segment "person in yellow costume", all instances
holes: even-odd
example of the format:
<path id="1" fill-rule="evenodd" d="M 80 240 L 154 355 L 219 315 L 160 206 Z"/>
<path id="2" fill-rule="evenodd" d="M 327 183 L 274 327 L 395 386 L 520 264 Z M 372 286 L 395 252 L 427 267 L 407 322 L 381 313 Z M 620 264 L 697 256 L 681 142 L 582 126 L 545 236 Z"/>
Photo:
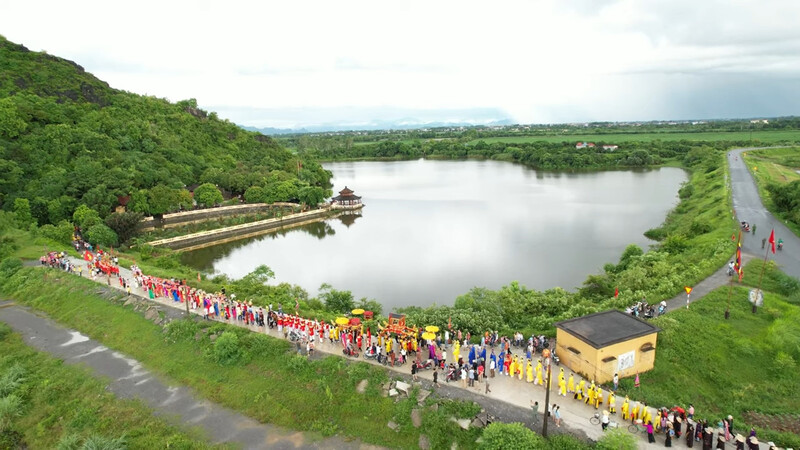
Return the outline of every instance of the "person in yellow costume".
<path id="1" fill-rule="evenodd" d="M 597 386 L 595 392 L 595 405 L 594 403 L 595 409 L 599 409 L 599 405 L 603 403 L 603 392 L 600 386 Z"/>
<path id="2" fill-rule="evenodd" d="M 509 369 L 509 376 L 513 378 L 516 374 L 517 366 L 517 357 L 513 356 Z"/>
<path id="3" fill-rule="evenodd" d="M 566 396 L 566 382 L 563 377 L 562 377 L 559 382 L 559 390 L 560 390 L 559 394 L 562 396 Z"/>
<path id="4" fill-rule="evenodd" d="M 414 352 L 416 353 L 418 350 L 418 343 L 416 339 L 415 339 L 411 341 L 412 343 L 412 347 Z"/>
<path id="5" fill-rule="evenodd" d="M 518 368 L 518 378 L 520 381 L 523 380 L 524 372 L 523 359 L 521 356 L 519 361 Z"/>
<path id="6" fill-rule="evenodd" d="M 532 363 L 530 359 L 528 359 L 526 367 L 527 383 L 532 383 L 534 379 L 533 374 L 533 368 Z"/>
<path id="7" fill-rule="evenodd" d="M 558 378 L 559 383 L 563 380 L 565 380 L 564 369 L 562 368 L 560 368 Z"/>
<path id="8" fill-rule="evenodd" d="M 594 404 L 594 384 L 592 383 L 588 388 L 586 393 L 586 397 L 584 401 L 585 404 L 592 405 Z"/>
<path id="9" fill-rule="evenodd" d="M 585 380 L 581 380 L 578 385 L 576 390 L 574 398 L 579 401 L 583 399 L 583 394 L 585 390 Z"/>
<path id="10" fill-rule="evenodd" d="M 386 342 L 386 350 L 387 356 L 392 350 L 392 339 L 387 339 Z"/>
<path id="11" fill-rule="evenodd" d="M 454 361 L 457 365 L 460 357 L 460 344 L 457 340 L 453 345 L 453 353 Z"/>
<path id="12" fill-rule="evenodd" d="M 631 422 L 634 424 L 638 416 L 639 410 L 639 406 L 638 402 L 636 402 L 633 407 L 631 411 Z"/>
<path id="13" fill-rule="evenodd" d="M 658 410 L 657 413 L 656 417 L 656 421 L 652 423 L 654 423 L 654 427 L 656 432 L 660 432 L 661 428 L 661 417 L 662 415 L 660 410 Z"/>
<path id="14" fill-rule="evenodd" d="M 629 398 L 626 396 L 621 408 L 622 414 L 622 418 L 623 420 L 627 420 L 630 406 L 629 405 Z"/>
<path id="15" fill-rule="evenodd" d="M 616 414 L 616 400 L 615 395 L 613 391 L 612 390 L 609 394 L 607 402 L 608 402 L 608 406 L 610 414 Z"/>
<path id="16" fill-rule="evenodd" d="M 570 393 L 574 393 L 575 391 L 574 375 L 575 374 L 571 373 L 567 383 L 567 392 Z"/>
<path id="17" fill-rule="evenodd" d="M 646 402 L 643 402 L 640 411 L 639 419 L 640 419 L 645 423 L 646 423 L 646 419 L 651 418 L 652 418 L 647 406 Z"/>
<path id="18" fill-rule="evenodd" d="M 543 369 L 541 359 L 537 359 L 536 374 L 536 379 L 535 384 L 542 385 L 543 385 L 542 371 Z"/>

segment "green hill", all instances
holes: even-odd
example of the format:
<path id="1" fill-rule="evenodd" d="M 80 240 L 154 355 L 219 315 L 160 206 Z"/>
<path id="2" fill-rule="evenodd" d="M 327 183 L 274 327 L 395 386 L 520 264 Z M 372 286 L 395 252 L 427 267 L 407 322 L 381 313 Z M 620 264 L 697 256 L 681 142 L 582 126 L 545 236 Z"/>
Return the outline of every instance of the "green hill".
<path id="1" fill-rule="evenodd" d="M 69 219 L 80 204 L 85 204 L 106 217 L 117 206 L 120 198 L 130 196 L 129 210 L 158 214 L 190 205 L 183 187 L 209 182 L 234 195 L 242 194 L 252 186 L 260 186 L 273 202 L 330 196 L 330 174 L 315 161 L 303 160 L 285 149 L 267 136 L 243 130 L 234 124 L 198 108 L 194 99 L 171 103 L 164 99 L 139 95 L 114 89 L 73 62 L 39 52 L 33 52 L 0 36 L 0 199 L 0 207 L 11 211 L 16 198 L 28 199 L 33 217 L 40 225 Z M 164 204 L 165 193 L 175 194 Z"/>

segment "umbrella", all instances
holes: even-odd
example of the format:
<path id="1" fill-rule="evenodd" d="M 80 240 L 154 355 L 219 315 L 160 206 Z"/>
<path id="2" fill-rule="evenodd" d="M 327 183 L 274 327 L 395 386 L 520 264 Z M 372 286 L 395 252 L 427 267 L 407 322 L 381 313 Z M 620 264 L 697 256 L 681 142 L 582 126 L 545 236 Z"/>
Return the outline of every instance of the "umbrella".
<path id="1" fill-rule="evenodd" d="M 432 333 L 436 333 L 439 331 L 439 327 L 435 326 L 428 326 L 424 328 L 426 331 Z"/>
<path id="2" fill-rule="evenodd" d="M 357 325 L 361 323 L 360 319 L 355 317 L 349 319 L 349 323 L 352 325 Z"/>
<path id="3" fill-rule="evenodd" d="M 434 333 L 430 332 L 427 332 L 422 334 L 422 338 L 427 340 L 431 340 L 435 339 L 436 335 Z"/>
<path id="4" fill-rule="evenodd" d="M 349 323 L 350 321 L 348 318 L 344 317 L 339 317 L 335 319 L 335 323 L 339 325 L 345 325 Z"/>
<path id="5" fill-rule="evenodd" d="M 352 310 L 352 314 L 355 315 L 360 315 L 364 313 L 366 311 L 363 309 L 360 308 Z"/>

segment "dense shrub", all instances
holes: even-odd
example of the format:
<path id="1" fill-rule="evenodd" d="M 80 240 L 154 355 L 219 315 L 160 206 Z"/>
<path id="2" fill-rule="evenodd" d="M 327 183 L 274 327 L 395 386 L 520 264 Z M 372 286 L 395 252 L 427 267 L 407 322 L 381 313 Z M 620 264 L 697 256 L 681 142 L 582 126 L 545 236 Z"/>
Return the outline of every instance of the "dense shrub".
<path id="1" fill-rule="evenodd" d="M 244 358 L 244 353 L 240 345 L 239 337 L 234 333 L 229 331 L 225 331 L 214 342 L 211 353 L 212 359 L 221 365 L 233 365 L 238 363 Z"/>
<path id="2" fill-rule="evenodd" d="M 544 439 L 520 423 L 507 423 L 494 422 L 485 428 L 482 437 L 482 441 L 479 448 L 483 450 L 527 449 L 547 449 L 548 445 Z"/>

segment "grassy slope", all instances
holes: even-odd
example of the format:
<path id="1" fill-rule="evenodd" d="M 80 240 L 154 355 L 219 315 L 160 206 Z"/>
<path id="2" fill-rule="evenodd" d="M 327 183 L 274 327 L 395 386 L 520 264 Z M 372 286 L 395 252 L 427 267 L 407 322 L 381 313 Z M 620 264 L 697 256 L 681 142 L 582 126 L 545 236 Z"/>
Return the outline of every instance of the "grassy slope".
<path id="1" fill-rule="evenodd" d="M 85 368 L 64 365 L 62 361 L 32 349 L 24 344 L 20 336 L 12 332 L 6 324 L 0 324 L 0 376 L 13 365 L 19 364 L 26 369 L 25 385 L 15 393 L 23 397 L 23 415 L 13 421 L 12 428 L 23 434 L 23 440 L 29 448 L 54 448 L 63 435 L 74 434 L 84 437 L 94 434 L 109 437 L 125 436 L 129 447 L 133 449 L 172 448 L 206 448 L 210 447 L 200 435 L 192 436 L 154 416 L 152 410 L 137 401 L 120 399 L 105 391 L 105 383 L 91 376 Z M 4 445 L 0 440 L 0 448 Z"/>
<path id="2" fill-rule="evenodd" d="M 161 329 L 131 310 L 114 305 L 90 293 L 96 285 L 91 282 L 55 272 L 24 268 L 1 287 L 4 294 L 49 314 L 52 318 L 140 361 L 150 370 L 165 375 L 178 383 L 192 387 L 205 397 L 242 412 L 258 420 L 297 429 L 320 431 L 324 434 L 337 432 L 372 443 L 401 448 L 415 448 L 420 431 L 401 421 L 404 432 L 388 436 L 386 425 L 400 409 L 409 408 L 379 395 L 379 387 L 386 379 L 386 371 L 366 364 L 348 364 L 341 358 L 333 357 L 311 362 L 288 355 L 289 343 L 239 329 L 234 331 L 257 341 L 251 344 L 255 355 L 248 363 L 222 367 L 204 355 L 211 345 L 207 337 L 195 343 L 193 330 L 186 339 L 167 343 Z M 436 416 L 426 418 L 439 428 L 444 436 L 458 440 L 463 444 L 474 441 L 477 435 L 458 432 L 457 426 Z M 371 380 L 366 395 L 356 394 L 355 385 L 363 378 Z M 234 328 L 218 323 L 221 328 Z"/>
<path id="3" fill-rule="evenodd" d="M 764 204 L 772 214 L 778 218 L 797 235 L 800 235 L 800 226 L 787 220 L 783 215 L 777 212 L 770 198 L 770 194 L 766 187 L 769 183 L 782 184 L 789 183 L 800 179 L 800 147 L 769 149 L 746 152 L 743 157 L 750 172 L 756 182 L 761 197 Z"/>
<path id="4" fill-rule="evenodd" d="M 765 304 L 753 315 L 747 298 L 749 287 L 735 286 L 731 291 L 731 320 L 724 320 L 724 312 L 727 306 L 729 287 L 721 287 L 692 305 L 689 310 L 681 309 L 653 321 L 662 330 L 659 336 L 655 369 L 641 375 L 641 388 L 633 388 L 633 380 L 627 379 L 621 381 L 621 390 L 655 407 L 694 404 L 699 417 L 715 422 L 731 413 L 741 428 L 743 414 L 749 410 L 769 414 L 791 414 L 800 411 L 800 399 L 795 392 L 800 380 L 795 361 L 800 360 L 800 307 L 800 290 L 774 267 L 770 266 L 765 275 L 762 287 L 773 291 L 786 292 L 795 291 L 790 298 L 770 292 L 765 295 Z M 762 261 L 754 261 L 746 266 L 744 284 L 757 283 Z M 800 436 L 788 434 L 783 436 L 767 431 L 779 443 L 798 445 Z"/>

